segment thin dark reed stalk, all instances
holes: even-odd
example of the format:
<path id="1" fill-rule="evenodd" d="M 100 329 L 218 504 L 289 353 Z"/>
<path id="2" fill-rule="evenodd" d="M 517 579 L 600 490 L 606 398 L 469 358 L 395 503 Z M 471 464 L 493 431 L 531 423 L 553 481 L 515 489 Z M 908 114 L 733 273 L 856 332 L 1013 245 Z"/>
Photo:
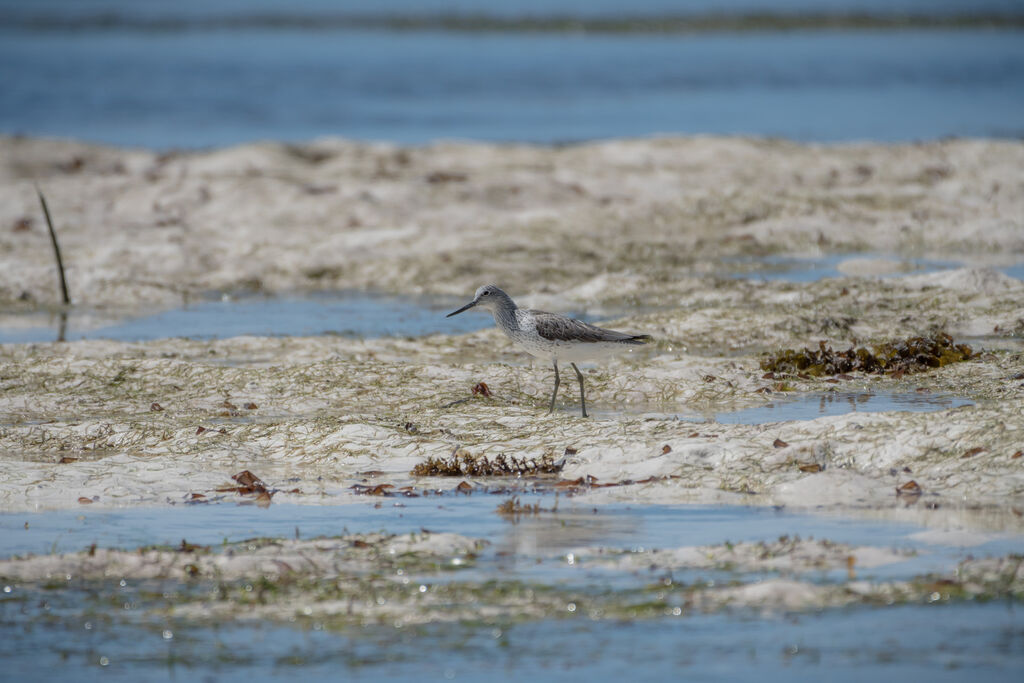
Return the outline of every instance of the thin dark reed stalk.
<path id="1" fill-rule="evenodd" d="M 56 259 L 63 304 L 66 306 L 71 304 L 66 278 L 64 266 L 61 252 L 49 209 L 44 196 L 37 186 L 37 191 L 43 210 Z"/>

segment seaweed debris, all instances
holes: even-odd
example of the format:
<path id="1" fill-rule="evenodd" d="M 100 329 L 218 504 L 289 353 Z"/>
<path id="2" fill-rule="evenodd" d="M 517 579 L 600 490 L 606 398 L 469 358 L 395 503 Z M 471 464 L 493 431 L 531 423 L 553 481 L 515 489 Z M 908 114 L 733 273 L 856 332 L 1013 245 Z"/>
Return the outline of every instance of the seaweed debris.
<path id="1" fill-rule="evenodd" d="M 557 499 L 554 508 L 542 508 L 539 503 L 523 503 L 518 496 L 513 496 L 502 503 L 497 507 L 496 511 L 498 515 L 513 523 L 517 523 L 522 517 L 531 516 L 537 516 L 543 512 L 557 512 Z"/>
<path id="2" fill-rule="evenodd" d="M 897 341 L 883 343 L 870 347 L 851 347 L 845 351 L 835 351 L 822 340 L 817 351 L 806 348 L 800 350 L 786 349 L 771 355 L 761 361 L 761 368 L 766 371 L 815 376 L 834 375 L 856 371 L 875 374 L 890 374 L 898 376 L 908 373 L 919 372 L 957 362 L 968 360 L 974 356 L 971 347 L 965 344 L 954 344 L 952 337 L 944 332 L 938 332 L 928 337 L 919 336 Z"/>
<path id="3" fill-rule="evenodd" d="M 214 490 L 219 493 L 234 492 L 244 496 L 252 495 L 256 495 L 255 502 L 261 507 L 265 507 L 270 505 L 272 498 L 278 491 L 269 489 L 261 479 L 248 470 L 244 470 L 230 477 L 240 485 L 238 486 L 223 486 Z M 297 492 L 296 488 L 293 492 Z"/>
<path id="4" fill-rule="evenodd" d="M 473 455 L 464 451 L 456 451 L 448 458 L 430 458 L 414 467 L 410 473 L 414 476 L 524 476 L 559 473 L 564 465 L 554 460 L 552 456 L 546 454 L 540 458 L 520 458 L 500 454 L 491 459 L 483 455 Z"/>

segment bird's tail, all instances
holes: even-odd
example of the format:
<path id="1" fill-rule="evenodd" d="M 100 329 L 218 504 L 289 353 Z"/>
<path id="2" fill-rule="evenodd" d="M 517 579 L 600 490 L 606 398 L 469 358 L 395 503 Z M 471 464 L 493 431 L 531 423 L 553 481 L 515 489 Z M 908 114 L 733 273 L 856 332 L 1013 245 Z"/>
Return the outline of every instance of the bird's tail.
<path id="1" fill-rule="evenodd" d="M 633 344 L 644 344 L 652 341 L 652 337 L 649 335 L 642 334 L 644 335 L 635 335 L 631 336 L 627 339 L 623 340 L 624 343 Z"/>

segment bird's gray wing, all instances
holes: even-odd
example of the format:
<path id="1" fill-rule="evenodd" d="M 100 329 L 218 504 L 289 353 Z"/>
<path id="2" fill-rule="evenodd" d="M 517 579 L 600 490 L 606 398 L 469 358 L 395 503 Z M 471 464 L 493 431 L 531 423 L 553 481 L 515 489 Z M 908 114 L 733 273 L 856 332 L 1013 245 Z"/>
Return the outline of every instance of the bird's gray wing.
<path id="1" fill-rule="evenodd" d="M 632 335 L 602 328 L 574 319 L 559 315 L 541 311 L 532 310 L 528 311 L 534 318 L 537 332 L 541 338 L 553 341 L 580 342 L 589 343 L 606 342 L 643 343 L 648 338 L 644 335 Z"/>

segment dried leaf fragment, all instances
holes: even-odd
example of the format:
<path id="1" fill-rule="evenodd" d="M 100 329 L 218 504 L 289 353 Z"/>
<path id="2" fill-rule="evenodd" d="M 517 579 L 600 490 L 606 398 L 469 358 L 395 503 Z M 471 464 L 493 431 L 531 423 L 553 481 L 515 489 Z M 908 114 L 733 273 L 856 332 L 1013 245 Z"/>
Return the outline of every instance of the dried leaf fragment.
<path id="1" fill-rule="evenodd" d="M 390 496 L 394 495 L 388 490 L 395 487 L 391 484 L 380 484 L 373 486 L 368 486 L 360 484 L 356 484 L 350 487 L 357 495 Z"/>
<path id="2" fill-rule="evenodd" d="M 79 458 L 67 456 L 62 456 L 58 462 L 60 464 L 67 464 L 71 463 L 76 462 Z"/>
<path id="3" fill-rule="evenodd" d="M 82 496 L 78 498 L 78 503 L 83 504 L 92 504 L 94 501 L 90 498 Z"/>
<path id="4" fill-rule="evenodd" d="M 802 472 L 811 473 L 817 473 L 823 471 L 824 468 L 818 463 L 802 463 L 798 465 L 798 469 Z"/>
<path id="5" fill-rule="evenodd" d="M 922 488 L 915 480 L 911 480 L 896 488 L 896 495 L 901 495 L 916 496 L 922 494 Z"/>
<path id="6" fill-rule="evenodd" d="M 244 487 L 263 488 L 265 489 L 265 484 L 258 477 L 248 470 L 245 470 L 230 477 Z"/>
<path id="7" fill-rule="evenodd" d="M 487 384 L 483 382 L 478 382 L 472 389 L 472 395 L 480 395 L 486 398 L 493 396 Z"/>
<path id="8" fill-rule="evenodd" d="M 987 449 L 983 447 L 975 447 L 966 451 L 962 456 L 962 458 L 969 458 L 973 456 L 986 451 Z"/>
<path id="9" fill-rule="evenodd" d="M 467 482 L 463 480 L 455 487 L 455 491 L 468 494 L 473 490 L 473 486 Z"/>
<path id="10" fill-rule="evenodd" d="M 774 448 L 784 448 L 790 445 L 780 438 L 776 438 L 773 443 Z"/>
<path id="11" fill-rule="evenodd" d="M 672 449 L 670 445 L 667 444 L 662 447 L 662 454 L 666 454 L 671 453 Z"/>
<path id="12" fill-rule="evenodd" d="M 157 402 L 153 402 L 150 406 L 150 411 L 155 412 L 163 411 L 165 409 Z"/>

